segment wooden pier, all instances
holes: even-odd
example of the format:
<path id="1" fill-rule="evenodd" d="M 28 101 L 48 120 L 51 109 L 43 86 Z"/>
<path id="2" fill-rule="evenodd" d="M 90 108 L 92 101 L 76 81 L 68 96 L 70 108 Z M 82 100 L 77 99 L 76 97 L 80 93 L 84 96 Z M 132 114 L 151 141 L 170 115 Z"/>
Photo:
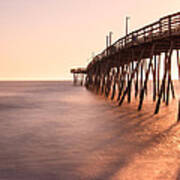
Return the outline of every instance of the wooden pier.
<path id="1" fill-rule="evenodd" d="M 75 69 L 71 69 L 71 73 L 73 74 L 73 82 L 75 86 L 78 82 L 78 79 L 80 81 L 80 85 L 83 86 L 84 84 L 84 74 L 86 74 L 86 68 L 79 68 Z"/>
<path id="2" fill-rule="evenodd" d="M 129 104 L 131 102 L 132 92 L 132 88 L 134 88 L 134 97 L 139 100 L 138 110 L 142 110 L 143 103 L 145 96 L 148 92 L 148 88 L 147 85 L 151 75 L 153 83 L 153 95 L 152 99 L 156 104 L 154 112 L 156 115 L 159 111 L 162 100 L 167 105 L 169 105 L 170 94 L 175 99 L 175 95 L 173 83 L 171 75 L 172 54 L 175 52 L 176 56 L 179 78 L 180 80 L 180 57 L 179 53 L 180 45 L 180 12 L 166 16 L 153 23 L 135 31 L 134 31 L 119 39 L 93 58 L 93 59 L 88 65 L 86 69 L 72 69 L 71 71 L 74 75 L 74 82 L 76 82 L 76 74 L 86 74 L 85 86 L 90 90 L 92 90 L 97 93 L 103 94 L 112 100 L 116 100 L 121 107 L 126 97 Z M 163 73 L 163 78 L 159 77 L 161 73 Z M 164 63 L 163 67 L 159 67 Z"/>

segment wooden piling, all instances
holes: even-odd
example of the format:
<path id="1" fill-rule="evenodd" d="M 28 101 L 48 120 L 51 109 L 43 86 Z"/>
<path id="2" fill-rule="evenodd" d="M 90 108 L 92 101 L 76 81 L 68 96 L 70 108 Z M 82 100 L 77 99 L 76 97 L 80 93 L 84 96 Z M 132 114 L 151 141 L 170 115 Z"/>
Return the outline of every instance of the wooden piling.
<path id="1" fill-rule="evenodd" d="M 113 100 L 115 95 L 116 89 L 116 81 L 118 72 L 117 72 L 113 71 L 113 85 L 112 89 L 111 100 Z M 118 71 L 118 67 L 117 70 Z"/>
<path id="2" fill-rule="evenodd" d="M 156 71 L 157 73 L 156 65 L 157 61 L 156 63 L 156 54 L 154 58 L 154 62 L 153 75 L 153 101 L 156 101 Z"/>
<path id="3" fill-rule="evenodd" d="M 135 97 L 136 99 L 138 95 L 139 83 L 139 66 L 136 73 L 135 89 Z"/>
<path id="4" fill-rule="evenodd" d="M 179 99 L 178 106 L 178 111 L 177 122 L 179 122 L 180 120 L 180 101 Z"/>
<path id="5" fill-rule="evenodd" d="M 158 63 L 157 76 L 157 91 L 159 95 L 160 87 L 160 68 L 161 58 L 161 54 L 159 54 Z"/>
<path id="6" fill-rule="evenodd" d="M 165 79 L 163 87 L 163 102 L 167 101 L 166 100 L 166 79 Z M 167 51 L 165 54 L 165 58 L 166 60 L 164 62 L 164 72 L 167 72 L 167 65 L 168 67 L 167 58 Z"/>
<path id="7" fill-rule="evenodd" d="M 150 59 L 148 69 L 146 72 L 145 81 L 144 80 L 144 85 L 140 93 L 140 99 L 139 103 L 138 110 L 141 110 L 144 98 L 144 93 L 147 88 L 147 84 L 149 75 L 150 69 L 152 65 L 153 53 L 154 53 L 155 45 L 154 43 L 151 48 Z"/>
<path id="8" fill-rule="evenodd" d="M 125 68 L 124 64 L 121 68 L 120 82 L 120 86 L 119 87 L 117 101 L 119 101 L 123 91 L 125 82 L 125 78 L 126 74 L 124 70 Z"/>
<path id="9" fill-rule="evenodd" d="M 146 48 L 143 48 L 140 55 L 139 59 L 136 65 L 136 67 L 132 73 L 131 72 L 131 76 L 129 80 L 126 88 L 121 99 L 120 100 L 118 105 L 121 106 L 123 102 L 125 97 L 129 90 L 133 79 L 134 78 L 134 74 L 137 72 L 139 65 L 141 61 L 140 61 L 144 53 L 145 49 Z"/>
<path id="10" fill-rule="evenodd" d="M 171 82 L 171 59 L 170 57 L 169 62 L 167 62 L 167 66 L 168 80 L 166 92 L 166 105 L 170 104 L 169 103 L 169 94 Z"/>
<path id="11" fill-rule="evenodd" d="M 131 89 L 132 83 L 129 84 L 128 93 L 128 97 L 127 95 L 128 99 L 128 103 L 132 102 L 131 101 Z M 130 77 L 131 71 L 133 71 L 131 66 L 131 62 L 128 67 L 129 70 L 128 75 L 128 79 L 127 83 L 129 83 L 129 79 Z"/>
<path id="12" fill-rule="evenodd" d="M 178 72 L 179 80 L 180 78 L 180 63 L 179 50 L 176 50 L 177 54 L 177 62 Z"/>
<path id="13" fill-rule="evenodd" d="M 144 63 L 144 69 L 145 75 L 146 77 L 146 73 L 148 70 L 148 62 L 147 61 L 149 60 L 145 60 Z M 147 97 L 148 93 L 148 87 L 146 86 L 144 90 L 144 91 Z M 144 86 L 143 87 L 144 89 Z"/>
<path id="14" fill-rule="evenodd" d="M 144 80 L 143 76 L 144 62 L 144 60 L 142 60 L 141 65 L 141 70 L 140 83 L 140 89 L 144 88 L 143 87 L 143 78 Z"/>
<path id="15" fill-rule="evenodd" d="M 163 78 L 161 86 L 160 91 L 158 98 L 158 99 L 155 110 L 154 114 L 157 114 L 159 111 L 160 106 L 161 102 L 161 99 L 163 91 L 165 88 L 165 82 L 167 74 L 167 65 L 165 66 L 166 68 L 165 69 Z M 168 62 L 172 59 L 171 58 L 173 47 L 173 42 L 172 40 L 170 47 L 168 55 L 166 52 L 165 61 L 166 63 L 170 63 Z"/>

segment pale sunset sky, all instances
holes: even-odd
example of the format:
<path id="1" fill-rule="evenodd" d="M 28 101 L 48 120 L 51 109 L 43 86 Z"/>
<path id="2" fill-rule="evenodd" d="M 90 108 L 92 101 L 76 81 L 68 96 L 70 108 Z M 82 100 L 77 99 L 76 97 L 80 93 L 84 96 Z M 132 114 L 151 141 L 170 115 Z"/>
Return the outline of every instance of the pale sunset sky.
<path id="1" fill-rule="evenodd" d="M 129 31 L 135 30 L 155 21 L 164 16 L 180 11 L 180 0 L 95 0 L 12 0 L 0 0 L 0 80 L 54 80 L 71 79 L 72 77 L 69 71 L 71 67 L 86 66 L 93 52 L 96 54 L 105 48 L 105 37 L 109 31 L 113 31 L 113 42 L 125 34 L 125 17 L 130 15 L 129 27 Z"/>

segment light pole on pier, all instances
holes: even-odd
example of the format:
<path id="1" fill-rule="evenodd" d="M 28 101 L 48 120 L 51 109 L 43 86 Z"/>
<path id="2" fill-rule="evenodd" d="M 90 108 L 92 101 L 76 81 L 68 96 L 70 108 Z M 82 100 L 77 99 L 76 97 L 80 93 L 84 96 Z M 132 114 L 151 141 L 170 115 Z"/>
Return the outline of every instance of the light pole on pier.
<path id="1" fill-rule="evenodd" d="M 112 40 L 112 36 L 113 32 L 110 31 L 109 34 L 109 46 L 111 46 Z"/>
<path id="2" fill-rule="evenodd" d="M 109 38 L 107 34 L 106 39 L 106 50 L 108 48 L 109 44 Z"/>
<path id="3" fill-rule="evenodd" d="M 111 30 L 109 33 L 109 37 L 107 34 L 106 39 L 106 55 L 108 55 L 108 47 L 111 46 L 112 40 L 112 36 L 113 32 Z"/>
<path id="4" fill-rule="evenodd" d="M 130 17 L 126 16 L 126 36 L 128 33 L 128 20 L 130 20 Z"/>

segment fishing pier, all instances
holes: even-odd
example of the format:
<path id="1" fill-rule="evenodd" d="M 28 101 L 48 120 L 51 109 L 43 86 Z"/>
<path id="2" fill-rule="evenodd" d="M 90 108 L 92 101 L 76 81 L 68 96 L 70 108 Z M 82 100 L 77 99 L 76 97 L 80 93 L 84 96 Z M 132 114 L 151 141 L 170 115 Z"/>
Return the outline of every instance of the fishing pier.
<path id="1" fill-rule="evenodd" d="M 86 75 L 84 85 L 85 83 L 86 88 L 111 99 L 118 102 L 118 105 L 121 106 L 126 98 L 129 104 L 132 99 L 133 94 L 138 101 L 138 105 L 137 110 L 141 110 L 145 96 L 148 92 L 148 81 L 151 77 L 153 86 L 152 101 L 156 102 L 154 113 L 156 114 L 159 112 L 161 103 L 163 102 L 167 105 L 169 105 L 170 96 L 175 99 L 174 87 L 171 74 L 172 68 L 172 54 L 175 54 L 175 58 L 179 75 L 179 81 L 180 79 L 180 57 L 179 53 L 180 45 L 180 12 L 160 18 L 158 21 L 157 21 L 142 28 L 132 32 L 121 38 L 112 44 L 111 43 L 111 38 L 107 39 L 107 47 L 99 54 L 95 56 L 85 69 L 81 68 L 70 70 L 74 77 L 74 84 L 77 84 L 77 76 L 81 74 L 82 78 L 81 81 L 81 85 L 83 85 L 84 74 Z M 163 77 L 159 75 L 163 73 Z"/>

